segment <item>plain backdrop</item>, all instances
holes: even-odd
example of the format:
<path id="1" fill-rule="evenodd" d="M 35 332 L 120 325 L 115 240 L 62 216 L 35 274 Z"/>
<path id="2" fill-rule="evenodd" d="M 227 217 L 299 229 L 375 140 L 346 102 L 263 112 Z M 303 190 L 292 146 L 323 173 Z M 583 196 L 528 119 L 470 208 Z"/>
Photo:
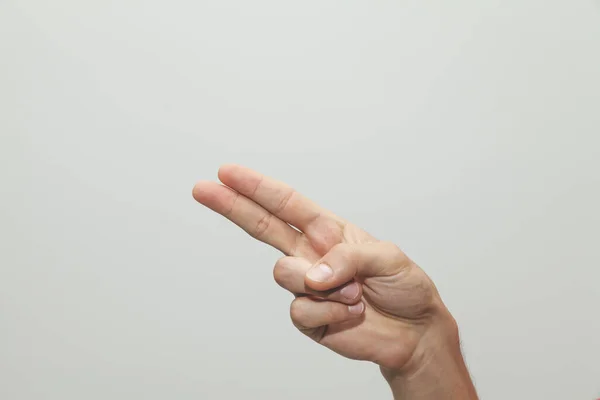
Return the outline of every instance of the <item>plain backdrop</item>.
<path id="1" fill-rule="evenodd" d="M 376 366 L 344 359 L 312 343 L 293 328 L 287 311 L 292 297 L 273 282 L 271 269 L 281 254 L 253 240 L 232 224 L 195 203 L 190 194 L 198 179 L 215 179 L 218 166 L 230 162 L 246 165 L 284 181 L 379 238 L 394 241 L 431 275 L 460 325 L 465 356 L 482 399 L 594 399 L 600 394 L 600 2 L 529 0 L 381 1 L 372 0 L 66 1 L 1 0 L 0 5 L 0 151 L 1 155 L 0 260 L 0 398 L 4 400 L 55 399 L 390 399 L 390 393 Z"/>

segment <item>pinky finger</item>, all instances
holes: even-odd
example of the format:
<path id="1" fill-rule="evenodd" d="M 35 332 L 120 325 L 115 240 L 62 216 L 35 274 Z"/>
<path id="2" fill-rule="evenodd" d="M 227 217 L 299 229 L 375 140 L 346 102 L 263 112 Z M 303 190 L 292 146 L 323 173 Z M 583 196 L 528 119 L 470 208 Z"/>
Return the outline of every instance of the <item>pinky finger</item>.
<path id="1" fill-rule="evenodd" d="M 298 297 L 292 303 L 290 309 L 291 318 L 295 326 L 301 330 L 317 328 L 323 326 L 336 323 L 340 323 L 359 318 L 363 314 L 365 307 L 362 301 L 352 305 L 346 305 L 341 303 L 307 297 Z"/>

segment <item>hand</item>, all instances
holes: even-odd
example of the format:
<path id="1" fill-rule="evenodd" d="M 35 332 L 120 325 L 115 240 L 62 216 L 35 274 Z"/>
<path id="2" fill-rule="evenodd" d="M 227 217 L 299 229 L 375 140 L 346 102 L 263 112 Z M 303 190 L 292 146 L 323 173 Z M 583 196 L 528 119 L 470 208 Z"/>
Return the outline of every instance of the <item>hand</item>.
<path id="1" fill-rule="evenodd" d="M 424 366 L 438 358 L 441 348 L 458 346 L 458 335 L 456 326 L 429 277 L 394 244 L 380 241 L 347 221 L 320 207 L 285 184 L 240 166 L 227 165 L 220 168 L 218 177 L 225 186 L 212 182 L 201 181 L 194 187 L 193 196 L 197 201 L 229 219 L 253 237 L 278 249 L 286 255 L 275 264 L 274 275 L 277 282 L 296 296 L 291 306 L 291 316 L 295 326 L 315 341 L 348 358 L 371 361 L 380 365 L 387 379 L 391 382 L 403 377 L 420 373 Z"/>

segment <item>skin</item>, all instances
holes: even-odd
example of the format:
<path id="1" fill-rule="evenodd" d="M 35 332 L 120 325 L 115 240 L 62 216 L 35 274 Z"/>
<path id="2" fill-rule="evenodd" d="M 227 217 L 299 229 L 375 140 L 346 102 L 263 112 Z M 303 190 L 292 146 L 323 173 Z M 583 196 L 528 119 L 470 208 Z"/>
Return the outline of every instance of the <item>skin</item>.
<path id="1" fill-rule="evenodd" d="M 457 325 L 442 301 L 431 279 L 393 243 L 381 241 L 349 222 L 322 208 L 287 185 L 243 166 L 225 165 L 219 169 L 218 177 L 222 184 L 208 181 L 197 182 L 192 194 L 198 202 L 229 219 L 253 237 L 281 251 L 285 256 L 277 261 L 274 268 L 274 278 L 279 285 L 295 295 L 290 310 L 291 320 L 299 330 L 316 342 L 347 358 L 368 361 L 378 364 L 396 399 L 478 399 L 461 354 Z"/>

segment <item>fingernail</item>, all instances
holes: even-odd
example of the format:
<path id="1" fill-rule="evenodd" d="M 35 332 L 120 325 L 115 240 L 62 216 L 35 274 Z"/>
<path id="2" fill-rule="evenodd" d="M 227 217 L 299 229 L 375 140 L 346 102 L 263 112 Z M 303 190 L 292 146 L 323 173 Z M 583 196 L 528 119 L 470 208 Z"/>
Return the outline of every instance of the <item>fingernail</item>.
<path id="1" fill-rule="evenodd" d="M 333 270 L 329 266 L 324 264 L 320 264 L 310 269 L 307 273 L 307 277 L 312 280 L 318 282 L 324 282 L 333 276 Z"/>
<path id="2" fill-rule="evenodd" d="M 350 313 L 358 315 L 363 313 L 364 309 L 364 305 L 362 301 L 354 305 L 349 306 L 348 308 Z"/>
<path id="3" fill-rule="evenodd" d="M 351 300 L 356 298 L 359 292 L 359 288 L 357 283 L 353 283 L 341 289 L 341 295 L 346 298 L 346 299 Z"/>

